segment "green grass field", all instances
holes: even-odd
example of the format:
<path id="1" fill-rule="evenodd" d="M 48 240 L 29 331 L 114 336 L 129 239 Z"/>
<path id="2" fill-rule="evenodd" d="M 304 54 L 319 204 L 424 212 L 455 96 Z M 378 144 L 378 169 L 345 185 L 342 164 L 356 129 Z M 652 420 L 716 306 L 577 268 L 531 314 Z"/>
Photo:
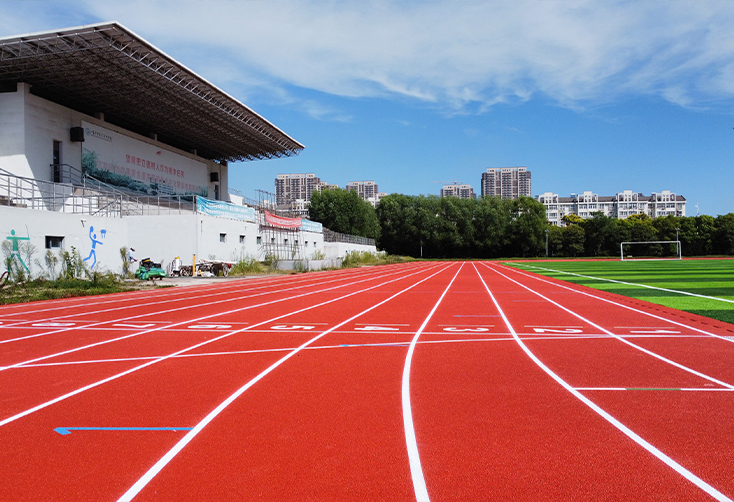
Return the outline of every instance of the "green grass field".
<path id="1" fill-rule="evenodd" d="M 670 307 L 734 324 L 734 260 L 721 259 L 646 261 L 627 261 L 611 260 L 589 261 L 507 262 L 505 264 L 540 274 L 570 282 Z M 700 296 L 692 296 L 687 293 Z"/>

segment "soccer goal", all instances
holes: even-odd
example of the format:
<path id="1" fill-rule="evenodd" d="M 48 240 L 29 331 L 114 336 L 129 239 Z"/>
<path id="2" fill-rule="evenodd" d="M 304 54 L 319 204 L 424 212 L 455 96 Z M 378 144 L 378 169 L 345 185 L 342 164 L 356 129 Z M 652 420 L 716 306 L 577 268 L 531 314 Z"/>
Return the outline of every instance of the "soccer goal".
<path id="1" fill-rule="evenodd" d="M 638 260 L 669 260 L 682 259 L 681 243 L 678 239 L 677 241 L 648 241 L 622 242 L 620 245 L 620 251 L 621 261 Z"/>

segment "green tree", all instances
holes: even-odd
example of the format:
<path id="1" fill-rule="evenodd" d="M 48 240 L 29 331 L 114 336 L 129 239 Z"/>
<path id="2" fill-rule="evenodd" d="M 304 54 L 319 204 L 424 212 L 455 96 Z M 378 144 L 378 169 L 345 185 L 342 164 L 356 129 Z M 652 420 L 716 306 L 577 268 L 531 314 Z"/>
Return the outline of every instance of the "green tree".
<path id="1" fill-rule="evenodd" d="M 585 241 L 584 248 L 584 254 L 587 256 L 603 256 L 616 255 L 619 251 L 619 236 L 614 218 L 609 217 L 600 212 L 595 212 L 590 219 L 584 220 L 583 224 Z"/>
<path id="2" fill-rule="evenodd" d="M 720 254 L 729 255 L 734 254 L 734 213 L 729 213 L 725 215 L 720 215 L 716 217 L 715 222 L 716 231 L 714 241 L 715 253 Z"/>
<path id="3" fill-rule="evenodd" d="M 498 197 L 485 197 L 475 201 L 473 215 L 474 237 L 472 247 L 474 257 L 483 258 L 499 257 L 509 244 L 508 228 L 512 215 L 511 210 L 512 202 Z"/>
<path id="4" fill-rule="evenodd" d="M 564 215 L 561 219 L 566 225 L 575 224 L 583 224 L 584 220 L 579 216 L 575 214 L 571 213 L 571 214 Z"/>
<path id="5" fill-rule="evenodd" d="M 417 225 L 418 201 L 417 197 L 398 194 L 391 194 L 381 199 L 380 203 L 377 207 L 376 212 L 381 228 L 381 233 L 378 242 L 379 247 L 390 254 L 420 257 L 420 237 Z"/>
<path id="6" fill-rule="evenodd" d="M 562 255 L 563 251 L 563 233 L 565 227 L 561 227 L 552 225 L 548 229 L 548 252 L 550 257 Z"/>
<path id="7" fill-rule="evenodd" d="M 512 215 L 510 223 L 507 229 L 510 237 L 509 250 L 509 256 L 535 256 L 544 255 L 545 243 L 545 231 L 547 224 L 545 206 L 538 201 L 529 197 L 520 197 L 512 202 Z"/>
<path id="8" fill-rule="evenodd" d="M 584 251 L 585 235 L 585 231 L 583 227 L 579 225 L 569 225 L 563 229 L 562 236 L 562 245 L 563 253 L 567 256 L 575 257 L 578 256 L 583 255 Z"/>
<path id="9" fill-rule="evenodd" d="M 313 193 L 310 201 L 309 212 L 309 219 L 322 223 L 326 228 L 336 232 L 378 239 L 380 234 L 380 225 L 375 210 L 370 203 L 360 198 L 356 191 L 346 190 L 336 188 Z"/>

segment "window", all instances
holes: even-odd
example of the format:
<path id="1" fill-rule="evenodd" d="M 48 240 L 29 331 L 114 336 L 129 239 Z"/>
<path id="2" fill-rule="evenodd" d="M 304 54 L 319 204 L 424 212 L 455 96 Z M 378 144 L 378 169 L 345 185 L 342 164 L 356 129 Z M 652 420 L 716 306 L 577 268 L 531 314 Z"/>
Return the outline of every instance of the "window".
<path id="1" fill-rule="evenodd" d="M 257 245 L 261 245 L 262 243 L 262 238 L 261 236 L 257 236 L 256 239 L 256 243 Z"/>
<path id="2" fill-rule="evenodd" d="M 308 246 L 308 242 L 306 239 L 305 244 L 306 248 Z"/>
<path id="3" fill-rule="evenodd" d="M 239 239 L 240 244 L 245 244 L 245 235 L 241 235 L 240 234 Z"/>
<path id="4" fill-rule="evenodd" d="M 227 234 L 225 233 L 220 233 L 219 235 L 219 239 L 221 243 L 226 243 L 226 238 Z"/>
<path id="5" fill-rule="evenodd" d="M 62 165 L 61 154 L 61 142 L 59 141 L 53 140 L 52 160 L 53 170 L 53 181 L 56 183 L 62 183 L 61 163 Z"/>
<path id="6" fill-rule="evenodd" d="M 58 249 L 63 247 L 64 236 L 45 236 L 45 249 Z"/>

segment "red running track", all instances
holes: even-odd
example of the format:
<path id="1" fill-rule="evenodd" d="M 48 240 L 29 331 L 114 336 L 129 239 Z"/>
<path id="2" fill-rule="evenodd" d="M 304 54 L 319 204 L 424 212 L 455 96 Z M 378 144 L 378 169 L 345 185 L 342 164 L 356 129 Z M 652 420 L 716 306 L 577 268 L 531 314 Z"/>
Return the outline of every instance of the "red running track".
<path id="1" fill-rule="evenodd" d="M 734 326 L 546 278 L 493 263 L 451 262 L 397 265 L 253 280 L 230 280 L 217 285 L 0 307 L 0 500 L 436 500 L 727 500 L 734 495 L 734 364 Z"/>

